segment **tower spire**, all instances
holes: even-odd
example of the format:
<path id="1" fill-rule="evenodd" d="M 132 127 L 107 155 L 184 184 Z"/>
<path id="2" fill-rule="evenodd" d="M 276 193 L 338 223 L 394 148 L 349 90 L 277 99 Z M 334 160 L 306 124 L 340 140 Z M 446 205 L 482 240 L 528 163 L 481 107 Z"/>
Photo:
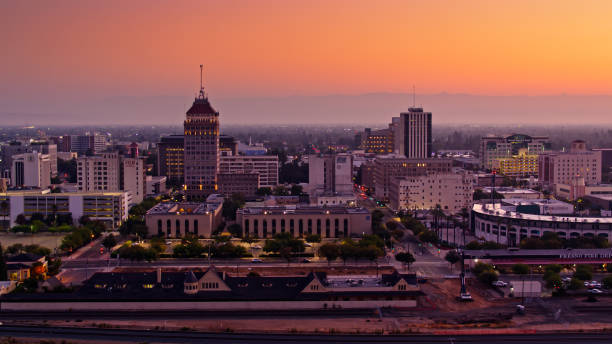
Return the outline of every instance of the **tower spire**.
<path id="1" fill-rule="evenodd" d="M 415 86 L 413 83 L 413 107 L 416 107 L 416 103 L 415 98 L 416 98 L 415 91 Z"/>
<path id="2" fill-rule="evenodd" d="M 203 84 L 203 64 L 201 64 L 200 67 L 200 85 L 199 98 L 201 99 L 205 98 L 205 96 Z"/>

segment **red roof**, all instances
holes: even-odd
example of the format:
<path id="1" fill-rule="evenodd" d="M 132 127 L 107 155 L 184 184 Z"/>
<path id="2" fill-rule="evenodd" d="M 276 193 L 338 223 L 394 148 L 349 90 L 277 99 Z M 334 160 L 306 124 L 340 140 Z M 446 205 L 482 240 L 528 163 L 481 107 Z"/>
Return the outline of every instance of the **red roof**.
<path id="1" fill-rule="evenodd" d="M 191 108 L 187 111 L 186 115 L 201 115 L 216 114 L 217 112 L 210 104 L 207 98 L 196 98 Z"/>

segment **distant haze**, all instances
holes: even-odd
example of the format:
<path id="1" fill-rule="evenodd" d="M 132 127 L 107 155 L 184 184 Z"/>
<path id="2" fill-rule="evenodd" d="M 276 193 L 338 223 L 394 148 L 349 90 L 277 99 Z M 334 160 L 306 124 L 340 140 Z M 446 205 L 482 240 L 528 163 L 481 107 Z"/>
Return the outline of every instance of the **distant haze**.
<path id="1" fill-rule="evenodd" d="M 432 112 L 435 124 L 508 124 L 512 125 L 535 124 L 595 124 L 612 125 L 612 96 L 577 96 L 573 95 L 543 96 L 490 96 L 447 94 L 416 95 L 416 105 Z M 392 116 L 397 116 L 413 104 L 412 94 L 397 94 L 377 93 L 358 95 L 300 96 L 272 98 L 268 97 L 246 98 L 210 98 L 213 107 L 220 112 L 222 124 L 337 124 L 342 123 L 361 124 L 384 123 L 390 122 Z M 157 97 L 119 97 L 96 99 L 78 99 L 71 102 L 56 102 L 40 100 L 14 107 L 5 104 L 0 109 L 0 115 L 3 125 L 122 125 L 127 124 L 156 125 L 160 124 L 181 125 L 186 111 L 193 101 L 192 97 L 161 96 Z"/>

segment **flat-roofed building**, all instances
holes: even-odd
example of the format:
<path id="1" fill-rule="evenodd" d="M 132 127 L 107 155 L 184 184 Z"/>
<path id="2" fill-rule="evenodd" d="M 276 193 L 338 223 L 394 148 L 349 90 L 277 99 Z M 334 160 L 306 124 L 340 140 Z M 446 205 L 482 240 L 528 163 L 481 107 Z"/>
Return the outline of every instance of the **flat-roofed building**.
<path id="1" fill-rule="evenodd" d="M 278 185 L 279 180 L 278 168 L 279 170 L 278 156 L 264 155 L 260 155 L 256 156 L 220 156 L 219 173 L 222 174 L 245 173 L 259 173 L 259 186 L 272 188 Z"/>
<path id="2" fill-rule="evenodd" d="M 365 234 L 371 234 L 371 214 L 366 208 L 353 208 L 341 206 L 332 207 L 310 206 L 298 206 L 260 207 L 248 207 L 237 210 L 237 221 L 242 227 L 244 233 L 261 238 L 271 237 L 278 233 L 291 233 L 295 238 L 312 234 L 317 234 L 324 238 L 359 237 Z"/>
<path id="3" fill-rule="evenodd" d="M 391 155 L 383 157 L 379 157 L 374 160 L 373 172 L 374 171 L 375 194 L 378 199 L 384 200 L 388 200 L 389 196 L 389 189 L 392 177 L 400 177 L 424 175 L 430 173 L 450 173 L 452 169 L 452 159 L 410 159 L 394 155 Z"/>
<path id="4" fill-rule="evenodd" d="M 491 204 L 475 204 L 472 209 L 472 228 L 477 237 L 489 241 L 493 241 L 515 247 L 523 239 L 529 237 L 540 237 L 546 233 L 556 233 L 561 239 L 570 239 L 582 237 L 591 238 L 595 237 L 608 238 L 612 235 L 612 217 L 599 217 L 577 216 L 573 215 L 573 205 L 558 201 L 550 200 L 519 200 L 503 200 L 499 203 Z"/>
<path id="5" fill-rule="evenodd" d="M 19 187 L 48 188 L 51 184 L 51 164 L 49 156 L 35 151 L 34 152 L 15 155 L 12 158 L 11 183 L 12 187 Z"/>
<path id="6" fill-rule="evenodd" d="M 394 210 L 415 210 L 432 209 L 439 205 L 444 212 L 454 214 L 460 212 L 462 208 L 470 208 L 472 203 L 473 191 L 473 175 L 466 173 L 434 173 L 419 176 L 397 177 L 392 178 L 389 191 L 389 207 Z"/>
<path id="7" fill-rule="evenodd" d="M 157 174 L 160 176 L 166 176 L 169 184 L 176 185 L 180 185 L 184 184 L 184 135 L 171 135 L 162 137 L 157 145 L 158 149 L 158 155 Z"/>
<path id="8" fill-rule="evenodd" d="M 514 155 L 506 158 L 499 158 L 494 160 L 491 168 L 501 175 L 511 177 L 522 177 L 537 176 L 538 172 L 538 155 L 528 154 L 526 149 L 522 149 L 518 155 Z"/>
<path id="9" fill-rule="evenodd" d="M 576 179 L 583 178 L 585 185 L 593 185 L 600 184 L 602 179 L 602 172 L 601 168 L 602 162 L 602 151 L 587 151 L 585 142 L 581 140 L 577 140 L 572 143 L 570 152 L 559 152 L 540 155 L 538 164 L 539 168 L 539 181 L 544 187 L 548 187 L 554 190 L 556 184 L 571 184 Z"/>
<path id="10" fill-rule="evenodd" d="M 259 173 L 229 173 L 231 174 L 220 173 L 218 176 L 219 193 L 226 196 L 230 196 L 234 194 L 241 194 L 245 197 L 250 198 L 254 197 L 259 187 Z"/>
<path id="11" fill-rule="evenodd" d="M 541 192 L 535 190 L 529 189 L 523 189 L 508 187 L 503 187 L 485 187 L 481 189 L 483 193 L 487 194 L 489 198 L 493 190 L 497 193 L 502 195 L 504 199 L 511 199 L 515 198 L 528 199 L 539 199 L 543 196 Z"/>
<path id="12" fill-rule="evenodd" d="M 549 137 L 539 136 L 532 136 L 521 134 L 513 134 L 508 136 L 489 136 L 481 138 L 480 147 L 480 151 L 481 167 L 488 169 L 493 169 L 496 159 L 501 159 L 510 158 L 515 155 L 518 155 L 521 149 L 525 149 L 528 155 L 539 155 L 550 151 L 551 145 Z"/>
<path id="13" fill-rule="evenodd" d="M 218 225 L 222 222 L 222 203 L 218 202 L 162 202 L 150 209 L 145 215 L 145 220 L 149 236 L 155 236 L 173 238 L 179 238 L 189 234 L 209 238 Z"/>
<path id="14" fill-rule="evenodd" d="M 40 213 L 46 216 L 53 214 L 60 215 L 72 215 L 73 222 L 77 223 L 82 216 L 87 216 L 92 220 L 98 220 L 103 222 L 110 228 L 118 228 L 127 217 L 128 213 L 127 192 L 90 192 L 58 193 L 27 191 L 10 191 L 0 196 L 0 202 L 7 201 L 9 207 L 8 211 L 9 215 L 10 227 L 15 226 L 17 217 L 22 214 L 28 218 L 35 213 Z"/>

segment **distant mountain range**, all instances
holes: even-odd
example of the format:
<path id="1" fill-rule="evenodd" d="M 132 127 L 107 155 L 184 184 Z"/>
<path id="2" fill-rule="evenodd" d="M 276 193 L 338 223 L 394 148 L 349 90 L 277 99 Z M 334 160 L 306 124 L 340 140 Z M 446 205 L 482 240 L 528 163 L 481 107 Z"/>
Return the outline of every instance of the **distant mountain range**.
<path id="1" fill-rule="evenodd" d="M 433 113 L 435 124 L 540 124 L 597 124 L 612 125 L 612 95 L 497 96 L 486 96 L 442 93 L 416 96 L 416 104 Z M 291 124 L 386 123 L 413 105 L 413 94 L 372 93 L 355 95 L 300 96 L 256 98 L 210 98 L 213 107 L 221 113 L 221 124 Z M 132 97 L 125 96 L 99 99 L 79 100 L 72 102 L 53 101 L 49 102 L 42 100 L 24 105 L 14 105 L 0 104 L 0 118 L 4 125 L 32 125 L 127 124 L 181 124 L 192 101 L 192 97 L 168 96 Z"/>

